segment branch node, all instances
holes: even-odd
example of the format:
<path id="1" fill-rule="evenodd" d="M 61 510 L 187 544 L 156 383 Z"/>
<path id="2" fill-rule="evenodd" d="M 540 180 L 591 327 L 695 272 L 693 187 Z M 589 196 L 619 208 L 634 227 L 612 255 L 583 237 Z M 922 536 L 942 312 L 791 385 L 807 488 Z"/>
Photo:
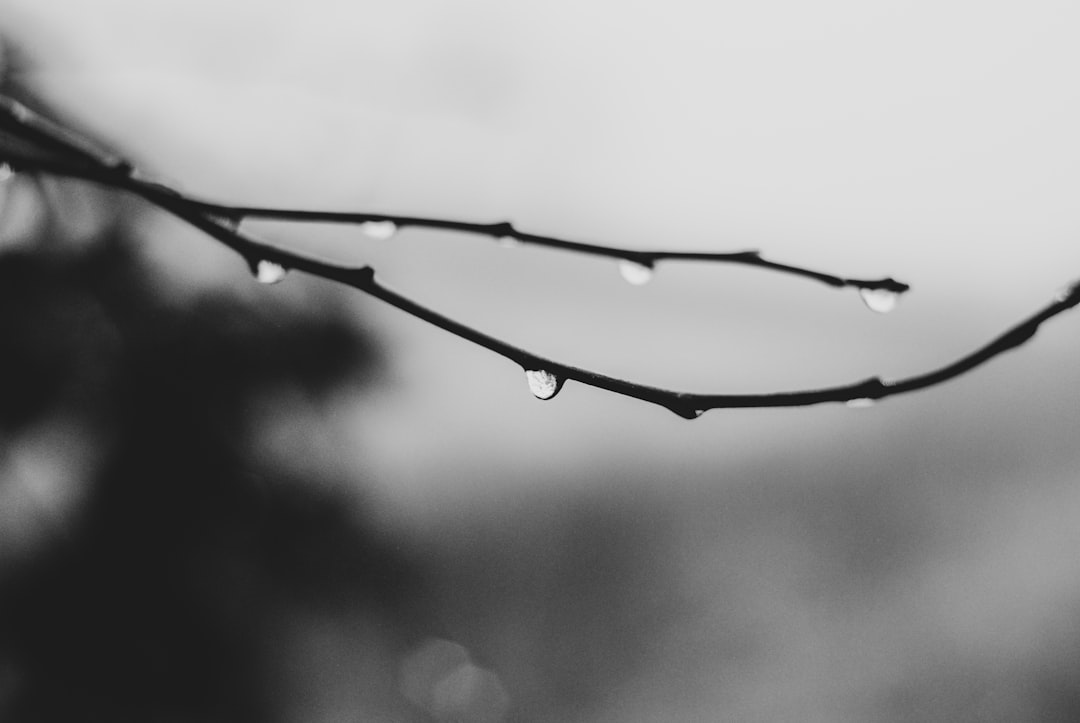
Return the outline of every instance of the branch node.
<path id="1" fill-rule="evenodd" d="M 364 266 L 347 269 L 346 272 L 349 283 L 360 289 L 370 289 L 375 283 L 375 269 L 370 266 Z"/>
<path id="2" fill-rule="evenodd" d="M 511 222 L 504 221 L 502 222 L 494 223 L 487 226 L 491 235 L 496 238 L 501 237 L 515 237 L 519 234 Z"/>
<path id="3" fill-rule="evenodd" d="M 681 418 L 689 420 L 693 420 L 702 416 L 707 410 L 691 404 L 680 403 L 678 404 L 665 405 L 667 409 Z"/>
<path id="4" fill-rule="evenodd" d="M 847 402 L 860 399 L 878 400 L 888 395 L 889 393 L 888 385 L 883 382 L 880 377 L 871 377 L 851 387 L 849 395 L 844 401 Z"/>

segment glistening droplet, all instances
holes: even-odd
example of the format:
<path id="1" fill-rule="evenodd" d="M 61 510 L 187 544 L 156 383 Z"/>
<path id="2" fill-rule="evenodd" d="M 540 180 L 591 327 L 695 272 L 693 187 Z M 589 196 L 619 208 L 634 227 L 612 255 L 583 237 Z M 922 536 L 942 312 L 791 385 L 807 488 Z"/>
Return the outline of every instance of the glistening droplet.
<path id="1" fill-rule="evenodd" d="M 880 288 L 873 289 L 867 288 L 860 288 L 859 293 L 865 305 L 871 310 L 878 313 L 887 313 L 896 308 L 899 300 L 899 294 L 892 290 Z"/>
<path id="2" fill-rule="evenodd" d="M 361 231 L 370 238 L 377 240 L 387 240 L 393 237 L 397 230 L 397 226 L 393 221 L 387 220 L 381 221 L 366 221 L 361 224 Z"/>
<path id="3" fill-rule="evenodd" d="M 11 165 L 5 162 L 6 163 L 0 163 L 0 183 L 4 183 L 13 179 L 15 175 L 15 172 Z"/>
<path id="4" fill-rule="evenodd" d="M 632 285 L 639 286 L 648 283 L 651 279 L 654 272 L 651 265 L 642 264 L 634 261 L 624 259 L 619 261 L 619 271 L 623 279 Z"/>
<path id="5" fill-rule="evenodd" d="M 265 259 L 259 260 L 255 266 L 254 274 L 258 282 L 265 284 L 274 284 L 283 280 L 287 274 L 287 270 L 280 264 Z"/>
<path id="6" fill-rule="evenodd" d="M 872 407 L 876 404 L 876 400 L 869 398 L 857 398 L 846 401 L 846 406 L 850 408 L 868 408 Z"/>
<path id="7" fill-rule="evenodd" d="M 239 230 L 244 218 L 242 215 L 212 215 L 213 220 L 230 231 L 235 232 Z"/>
<path id="8" fill-rule="evenodd" d="M 1076 281 L 1063 287 L 1054 295 L 1053 300 L 1057 302 L 1063 302 L 1068 300 L 1080 287 L 1080 281 Z"/>
<path id="9" fill-rule="evenodd" d="M 526 377 L 529 388 L 535 397 L 542 400 L 548 400 L 554 397 L 558 392 L 561 386 L 561 380 L 554 374 L 545 370 L 526 370 Z"/>

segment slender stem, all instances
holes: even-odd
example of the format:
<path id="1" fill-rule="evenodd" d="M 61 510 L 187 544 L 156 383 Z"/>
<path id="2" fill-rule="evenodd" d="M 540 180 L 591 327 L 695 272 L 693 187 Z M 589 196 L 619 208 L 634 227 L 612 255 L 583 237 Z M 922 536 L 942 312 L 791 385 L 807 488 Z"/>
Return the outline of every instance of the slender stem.
<path id="1" fill-rule="evenodd" d="M 909 290 L 909 285 L 891 278 L 875 279 L 860 279 L 844 277 L 764 259 L 758 251 L 720 252 L 688 252 L 661 250 L 638 250 L 580 242 L 521 231 L 510 222 L 479 223 L 403 215 L 305 210 L 226 205 L 190 199 L 194 205 L 211 214 L 236 218 L 257 218 L 287 221 L 350 224 L 361 224 L 367 222 L 393 222 L 398 228 L 410 226 L 462 232 L 486 236 L 496 239 L 513 239 L 521 243 L 597 256 L 627 260 L 651 267 L 664 260 L 726 263 L 752 266 L 813 279 L 834 287 L 850 287 L 870 289 L 883 289 L 899 293 Z"/>
<path id="2" fill-rule="evenodd" d="M 639 251 L 580 243 L 517 231 L 510 223 L 480 224 L 405 216 L 274 209 L 222 205 L 191 199 L 164 185 L 147 182 L 135 176 L 132 166 L 116 157 L 101 153 L 75 134 L 43 121 L 21 107 L 0 102 L 0 129 L 19 138 L 12 149 L 0 144 L 0 160 L 16 167 L 81 178 L 136 195 L 197 228 L 240 254 L 252 267 L 265 260 L 356 288 L 432 325 L 493 352 L 529 370 L 543 369 L 564 381 L 569 380 L 662 406 L 685 418 L 695 418 L 708 409 L 731 408 L 792 407 L 867 399 L 876 400 L 927 388 L 955 378 L 1032 339 L 1042 323 L 1080 304 L 1080 282 L 1071 286 L 1046 306 L 978 349 L 945 366 L 914 376 L 886 383 L 877 377 L 844 385 L 815 389 L 753 394 L 701 394 L 672 391 L 623 380 L 542 357 L 445 316 L 406 297 L 379 281 L 371 267 L 347 265 L 256 239 L 238 231 L 238 222 L 247 216 L 309 222 L 359 223 L 379 221 L 504 237 L 553 248 L 624 259 L 651 265 L 660 260 L 718 261 L 751 265 L 815 279 L 827 284 L 904 292 L 908 285 L 889 279 L 873 281 L 850 279 L 765 260 L 756 252 L 718 253 Z"/>
<path id="3" fill-rule="evenodd" d="M 373 221 L 389 221 L 400 227 L 412 226 L 469 233 L 499 239 L 510 238 L 522 243 L 571 252 L 628 260 L 650 267 L 664 260 L 723 263 L 751 266 L 815 280 L 833 287 L 851 287 L 870 290 L 881 289 L 901 293 L 908 291 L 909 285 L 891 278 L 873 279 L 850 278 L 764 259 L 758 251 L 716 252 L 691 252 L 660 250 L 638 250 L 574 241 L 521 231 L 510 222 L 479 223 L 403 215 L 275 208 L 221 204 L 188 197 L 161 184 L 152 184 L 184 200 L 193 208 L 214 216 L 234 219 L 255 218 L 300 222 L 336 223 L 353 225 Z M 0 96 L 0 130 L 14 134 L 53 155 L 59 153 L 61 158 L 78 159 L 80 165 L 99 170 L 109 169 L 115 172 L 93 177 L 96 181 L 133 191 L 130 181 L 148 183 L 133 177 L 135 169 L 132 164 L 68 129 L 32 111 L 14 100 Z"/>
<path id="4" fill-rule="evenodd" d="M 31 143 L 36 149 L 71 161 L 75 160 L 91 166 L 106 167 L 130 173 L 132 166 L 119 156 L 85 137 L 31 110 L 13 99 L 0 95 L 0 133 L 8 133 Z"/>

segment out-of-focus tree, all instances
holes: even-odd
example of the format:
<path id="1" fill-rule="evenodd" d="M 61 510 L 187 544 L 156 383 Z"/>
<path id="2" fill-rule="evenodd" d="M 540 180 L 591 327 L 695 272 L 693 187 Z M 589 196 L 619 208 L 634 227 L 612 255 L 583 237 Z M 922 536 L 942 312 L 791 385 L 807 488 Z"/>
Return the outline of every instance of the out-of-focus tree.
<path id="1" fill-rule="evenodd" d="M 428 627 L 417 603 L 418 576 L 409 554 L 368 524 L 353 495 L 343 495 L 332 444 L 319 437 L 327 399 L 338 393 L 361 394 L 380 368 L 379 349 L 332 294 L 313 302 L 223 284 L 168 294 L 148 269 L 140 213 L 83 183 L 21 173 L 7 180 L 0 227 L 0 528 L 0 717 L 12 721 L 112 720 L 270 721 L 283 718 L 295 680 L 286 651 L 298 621 L 365 619 L 371 626 L 366 655 L 381 664 Z M 391 674 L 389 685 L 367 687 L 358 709 L 408 719 Z M 286 441 L 267 439 L 262 411 L 268 396 L 298 427 Z M 261 453 L 276 444 L 302 459 L 287 467 Z"/>

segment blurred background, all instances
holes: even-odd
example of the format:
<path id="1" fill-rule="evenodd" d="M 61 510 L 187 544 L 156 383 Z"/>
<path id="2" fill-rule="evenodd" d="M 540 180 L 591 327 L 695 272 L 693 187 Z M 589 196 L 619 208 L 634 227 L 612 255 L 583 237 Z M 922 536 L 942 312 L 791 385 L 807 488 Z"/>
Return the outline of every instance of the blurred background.
<path id="1" fill-rule="evenodd" d="M 1074 721 L 1080 714 L 1079 321 L 1068 314 L 1048 324 L 1030 344 L 944 386 L 863 408 L 713 411 L 690 423 L 656 407 L 570 383 L 552 402 L 536 401 L 516 366 L 356 293 L 296 273 L 272 288 L 255 283 L 238 256 L 140 202 L 87 184 L 19 172 L 0 181 L 0 712 L 3 721 L 354 721 Z M 347 227 L 244 223 L 255 236 L 375 267 L 383 281 L 423 303 L 546 357 L 686 392 L 764 392 L 908 376 L 951 362 L 1032 312 L 1080 274 L 1079 6 L 1047 1 L 667 3 L 340 2 L 0 0 L 3 90 L 101 140 L 187 193 L 220 201 L 514 222 L 521 230 L 637 249 L 762 250 L 768 258 L 858 278 L 895 277 L 914 287 L 890 315 L 868 312 L 854 292 L 746 268 L 668 263 L 643 287 L 625 284 L 613 262 L 408 228 L 383 241 Z"/>

